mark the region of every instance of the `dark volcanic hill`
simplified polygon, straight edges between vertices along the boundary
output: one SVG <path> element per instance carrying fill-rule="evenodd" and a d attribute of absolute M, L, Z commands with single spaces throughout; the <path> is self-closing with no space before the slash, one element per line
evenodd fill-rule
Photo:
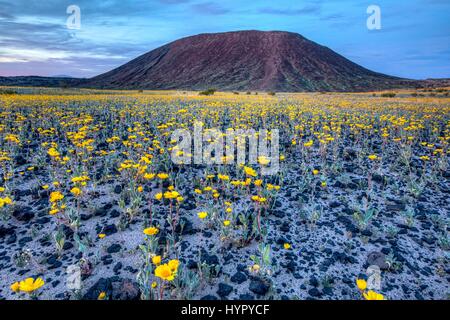
<path fill-rule="evenodd" d="M 145 89 L 188 89 L 196 90 L 210 88 L 225 90 L 302 91 L 363 91 L 416 86 L 418 81 L 402 79 L 370 71 L 350 61 L 326 47 L 317 44 L 298 34 L 286 32 L 239 31 L 235 32 L 196 35 L 178 40 L 151 51 L 111 71 L 95 77 L 87 81 L 86 86 L 100 88 Z"/>

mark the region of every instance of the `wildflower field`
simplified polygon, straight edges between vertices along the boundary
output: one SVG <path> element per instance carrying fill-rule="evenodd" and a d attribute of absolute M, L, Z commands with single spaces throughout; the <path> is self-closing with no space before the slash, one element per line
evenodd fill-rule
<path fill-rule="evenodd" d="M 414 96 L 406 92 L 393 97 L 368 94 L 318 94 L 217 93 L 210 96 L 201 96 L 194 92 L 80 91 L 22 88 L 20 94 L 0 95 L 0 297 L 7 299 L 328 299 L 447 299 L 450 294 L 449 240 L 450 184 L 449 150 L 450 134 L 450 99 L 445 96 Z M 175 164 L 171 158 L 176 142 L 171 139 L 172 132 L 180 128 L 192 129 L 194 122 L 201 122 L 205 128 L 219 128 L 226 135 L 229 128 L 279 130 L 279 150 L 280 170 L 274 175 L 261 175 L 261 167 L 267 165 L 266 159 L 258 159 L 259 163 L 238 165 L 228 159 L 221 165 Z M 374 289 L 367 270 L 380 270 L 378 288 Z"/>

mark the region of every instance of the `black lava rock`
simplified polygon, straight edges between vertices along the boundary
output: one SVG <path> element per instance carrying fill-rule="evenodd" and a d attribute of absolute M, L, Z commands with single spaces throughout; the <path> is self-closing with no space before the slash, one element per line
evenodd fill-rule
<path fill-rule="evenodd" d="M 312 297 L 316 298 L 321 296 L 322 295 L 320 291 L 316 288 L 311 288 L 313 289 L 308 290 L 308 294 Z"/>
<path fill-rule="evenodd" d="M 119 194 L 122 192 L 122 186 L 120 185 L 116 185 L 114 188 L 114 193 Z"/>
<path fill-rule="evenodd" d="M 12 227 L 7 228 L 7 227 L 0 226 L 0 238 L 6 237 L 6 236 L 15 234 L 14 228 Z"/>
<path fill-rule="evenodd" d="M 107 248 L 107 252 L 111 254 L 112 253 L 116 253 L 120 251 L 121 249 L 121 245 L 119 244 L 112 244 L 111 246 Z"/>
<path fill-rule="evenodd" d="M 101 228 L 99 231 L 98 229 L 98 233 L 102 232 L 103 233 L 108 236 L 113 235 L 111 234 L 117 233 L 117 229 L 115 225 L 113 224 L 105 226 L 103 230 L 101 232 Z"/>
<path fill-rule="evenodd" d="M 95 210 L 94 214 L 95 216 L 99 216 L 101 217 L 105 216 L 112 207 L 112 205 L 111 203 L 107 203 L 102 207 Z"/>
<path fill-rule="evenodd" d="M 255 279 L 250 282 L 249 289 L 252 292 L 259 295 L 263 296 L 268 292 L 269 288 L 269 286 L 259 279 Z"/>
<path fill-rule="evenodd" d="M 221 298 L 225 298 L 226 297 L 232 292 L 233 288 L 233 287 L 227 284 L 223 283 L 219 283 L 219 287 L 217 291 L 217 293 Z"/>
<path fill-rule="evenodd" d="M 116 218 L 120 216 L 120 212 L 118 210 L 114 209 L 113 209 L 110 214 L 111 219 L 112 218 Z"/>
<path fill-rule="evenodd" d="M 21 155 L 19 155 L 15 157 L 14 160 L 17 166 L 21 166 L 26 164 L 27 162 L 27 160 Z"/>
<path fill-rule="evenodd" d="M 218 298 L 216 296 L 212 295 L 207 295 L 203 297 L 199 300 L 218 300 Z"/>
<path fill-rule="evenodd" d="M 27 243 L 32 241 L 32 238 L 30 237 L 24 237 L 19 240 L 19 244 L 22 246 L 26 244 Z"/>
<path fill-rule="evenodd" d="M 201 255 L 201 259 L 200 259 L 203 264 L 203 262 L 209 265 L 217 265 L 219 264 L 219 260 L 217 256 L 215 255 L 209 255 L 206 251 L 202 251 Z"/>
<path fill-rule="evenodd" d="M 317 278 L 315 276 L 311 276 L 309 280 L 309 284 L 314 287 L 318 287 L 319 286 L 319 282 Z"/>
<path fill-rule="evenodd" d="M 15 206 L 13 211 L 12 214 L 18 221 L 27 222 L 31 220 L 34 216 L 34 213 L 32 212 L 32 208 L 27 206 Z"/>
<path fill-rule="evenodd" d="M 122 262 L 119 262 L 114 266 L 113 271 L 116 273 L 118 273 L 122 267 L 123 266 Z"/>
<path fill-rule="evenodd" d="M 180 233 L 183 235 L 191 235 L 196 233 L 197 231 L 197 230 L 193 228 L 193 225 L 191 221 L 184 217 L 183 216 L 180 220 L 180 221 L 175 230 L 178 233 L 182 232 Z M 181 224 L 183 224 L 183 228 L 181 230 Z"/>
<path fill-rule="evenodd" d="M 111 296 L 112 290 L 112 282 L 110 278 L 100 278 L 87 292 L 83 297 L 84 300 L 97 300 L 99 295 L 101 292 L 105 292 L 107 296 Z"/>
<path fill-rule="evenodd" d="M 246 275 L 242 272 L 238 271 L 231 277 L 231 281 L 234 283 L 240 284 L 246 281 L 247 279 Z"/>

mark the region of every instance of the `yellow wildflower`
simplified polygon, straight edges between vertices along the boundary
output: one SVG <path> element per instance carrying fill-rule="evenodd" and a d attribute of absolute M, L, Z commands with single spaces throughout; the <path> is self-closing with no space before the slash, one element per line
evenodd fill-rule
<path fill-rule="evenodd" d="M 157 256 L 153 256 L 152 259 L 152 263 L 155 265 L 159 265 L 161 262 L 161 256 L 159 255 L 155 255 Z"/>
<path fill-rule="evenodd" d="M 208 215 L 208 213 L 206 212 L 200 212 L 197 214 L 200 219 L 205 219 Z"/>
<path fill-rule="evenodd" d="M 73 188 L 69 191 L 76 197 L 77 197 L 82 194 L 82 192 L 80 188 L 76 187 Z"/>
<path fill-rule="evenodd" d="M 28 278 L 22 281 L 20 281 L 19 285 L 20 291 L 25 292 L 29 294 L 35 291 L 44 285 L 44 282 L 40 277 L 36 279 L 30 278 Z"/>
<path fill-rule="evenodd" d="M 158 234 L 159 230 L 158 228 L 154 227 L 149 227 L 145 229 L 144 229 L 143 233 L 150 236 L 154 236 L 154 235 Z"/>
<path fill-rule="evenodd" d="M 50 202 L 54 203 L 63 199 L 64 197 L 64 196 L 61 192 L 57 191 L 50 193 Z"/>
<path fill-rule="evenodd" d="M 356 282 L 357 286 L 360 291 L 362 291 L 366 290 L 367 286 L 367 284 L 365 280 L 363 279 L 357 279 Z"/>
<path fill-rule="evenodd" d="M 10 287 L 12 291 L 17 293 L 18 292 L 20 291 L 20 286 L 19 282 L 14 282 L 16 283 L 13 283 Z"/>
<path fill-rule="evenodd" d="M 244 172 L 248 175 L 254 177 L 258 176 L 257 175 L 256 172 L 253 168 L 245 166 L 244 167 Z"/>
<path fill-rule="evenodd" d="M 98 296 L 98 300 L 104 300 L 106 298 L 106 294 L 103 290 Z"/>
<path fill-rule="evenodd" d="M 168 178 L 170 176 L 166 173 L 160 173 L 156 175 L 158 176 L 157 177 L 162 180 L 164 180 Z"/>
<path fill-rule="evenodd" d="M 365 291 L 363 294 L 364 298 L 367 300 L 384 300 L 384 296 L 383 295 L 376 292 L 372 290 L 370 290 L 366 293 Z"/>
<path fill-rule="evenodd" d="M 175 273 L 173 272 L 172 271 L 168 264 L 164 264 L 157 266 L 154 272 L 155 276 L 164 280 L 169 281 L 173 281 L 175 277 Z"/>

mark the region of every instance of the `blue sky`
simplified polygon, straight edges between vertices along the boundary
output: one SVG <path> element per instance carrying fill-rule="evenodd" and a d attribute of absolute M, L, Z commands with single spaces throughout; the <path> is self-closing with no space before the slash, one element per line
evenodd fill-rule
<path fill-rule="evenodd" d="M 375 0 L 365 1 L 335 0 L 331 1 L 319 0 L 276 1 L 260 0 L 243 1 L 229 0 L 218 1 L 212 0 L 45 0 L 0 0 L 0 75 L 41 75 L 45 76 L 68 75 L 79 77 L 90 77 L 110 70 L 145 52 L 182 37 L 202 33 L 253 29 L 260 30 L 280 30 L 300 33 L 311 40 L 328 47 L 349 59 L 367 68 L 387 74 L 410 78 L 450 77 L 450 0 Z M 369 5 L 378 5 L 381 9 L 381 30 L 367 30 L 366 23 L 368 16 L 366 10 Z M 69 30 L 66 25 L 67 16 L 66 10 L 69 5 L 78 5 L 81 11 L 81 30 Z"/>

